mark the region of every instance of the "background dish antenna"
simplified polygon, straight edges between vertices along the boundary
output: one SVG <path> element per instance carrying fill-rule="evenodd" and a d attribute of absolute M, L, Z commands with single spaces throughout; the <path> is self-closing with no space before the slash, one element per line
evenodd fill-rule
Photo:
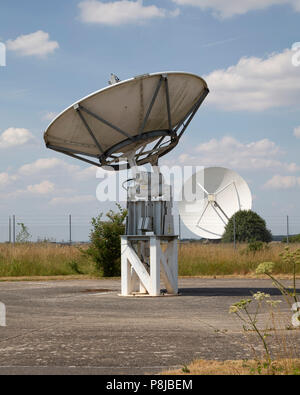
<path fill-rule="evenodd" d="M 196 235 L 206 239 L 221 239 L 230 218 L 237 212 L 241 210 L 250 210 L 252 207 L 252 198 L 250 190 L 244 179 L 235 172 L 226 168 L 216 167 L 203 169 L 203 170 L 195 174 L 185 183 L 182 193 L 183 199 L 179 204 L 179 210 L 181 218 L 186 227 Z M 194 199 L 187 199 L 186 196 L 190 196 L 194 193 Z"/>

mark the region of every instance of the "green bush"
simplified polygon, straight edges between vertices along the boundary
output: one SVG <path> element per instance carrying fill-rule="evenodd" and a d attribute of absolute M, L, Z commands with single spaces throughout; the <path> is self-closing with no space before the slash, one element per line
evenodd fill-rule
<path fill-rule="evenodd" d="M 31 237 L 31 236 L 27 227 L 24 223 L 18 223 L 17 225 L 21 227 L 21 228 L 16 237 L 16 242 L 19 243 L 27 243 L 30 241 Z"/>
<path fill-rule="evenodd" d="M 69 262 L 70 269 L 75 273 L 80 275 L 85 274 L 80 270 L 78 262 L 74 260 L 70 261 L 72 262 Z"/>
<path fill-rule="evenodd" d="M 236 242 L 246 242 L 251 243 L 259 241 L 268 243 L 272 241 L 272 236 L 271 232 L 267 229 L 265 220 L 264 220 L 256 213 L 250 210 L 244 210 L 236 213 L 229 221 L 226 227 L 222 240 L 229 243 L 234 241 L 234 223 L 235 221 L 236 233 Z"/>
<path fill-rule="evenodd" d="M 119 205 L 117 205 L 119 212 L 109 211 L 106 215 L 108 219 L 107 221 L 102 221 L 103 213 L 97 217 L 92 219 L 92 230 L 90 236 L 91 245 L 84 253 L 89 255 L 93 260 L 95 262 L 97 271 L 104 277 L 109 277 L 120 276 L 121 272 L 121 243 L 120 236 L 125 234 L 125 227 L 124 222 L 128 212 Z"/>
<path fill-rule="evenodd" d="M 247 247 L 243 250 L 241 250 L 241 254 L 254 254 L 258 252 L 261 252 L 269 250 L 270 246 L 266 243 L 261 241 L 253 241 L 249 243 L 248 243 Z"/>
<path fill-rule="evenodd" d="M 292 243 L 300 243 L 300 234 L 298 235 L 290 236 L 289 238 L 289 242 Z M 285 243 L 287 243 L 287 237 L 283 238 L 282 242 Z"/>

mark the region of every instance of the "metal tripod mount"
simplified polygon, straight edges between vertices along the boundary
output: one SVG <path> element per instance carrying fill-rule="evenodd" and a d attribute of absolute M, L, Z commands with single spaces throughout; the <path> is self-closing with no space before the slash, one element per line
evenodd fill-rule
<path fill-rule="evenodd" d="M 136 164 L 132 164 L 133 178 L 127 181 L 131 183 L 127 190 L 127 203 L 128 215 L 126 225 L 126 235 L 122 237 L 121 247 L 122 257 L 122 296 L 134 296 L 142 295 L 161 296 L 161 280 L 163 280 L 168 294 L 174 295 L 178 294 L 178 253 L 177 249 L 178 237 L 174 233 L 174 221 L 172 213 L 172 186 L 166 185 L 158 166 L 153 166 L 153 172 L 140 171 Z"/>

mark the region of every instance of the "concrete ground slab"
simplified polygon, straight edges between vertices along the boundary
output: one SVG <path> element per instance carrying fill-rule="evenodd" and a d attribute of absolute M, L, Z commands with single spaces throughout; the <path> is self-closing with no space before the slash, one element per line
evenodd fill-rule
<path fill-rule="evenodd" d="M 230 305 L 259 291 L 272 294 L 275 299 L 282 299 L 279 293 L 268 280 L 244 279 L 204 279 L 193 278 L 180 280 L 181 297 L 143 298 L 120 298 L 120 280 L 83 280 L 36 282 L 12 282 L 0 283 L 0 301 L 7 306 L 7 327 L 0 327 L 0 374 L 98 374 L 102 375 L 117 374 L 152 374 L 182 366 L 196 359 L 220 360 L 253 358 L 253 354 L 240 325 L 228 311 Z M 295 354 L 299 357 L 300 331 L 286 331 L 285 335 L 295 344 Z M 292 314 L 283 302 L 281 307 L 288 323 Z M 261 314 L 260 319 L 267 320 L 268 313 Z"/>

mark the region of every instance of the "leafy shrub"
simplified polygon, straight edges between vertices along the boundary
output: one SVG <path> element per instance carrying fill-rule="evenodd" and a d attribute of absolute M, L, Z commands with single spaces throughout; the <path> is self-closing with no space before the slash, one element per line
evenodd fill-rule
<path fill-rule="evenodd" d="M 270 246 L 266 243 L 261 241 L 252 241 L 254 242 L 250 242 L 246 248 L 242 250 L 241 251 L 242 256 L 244 254 L 248 255 L 249 254 L 254 254 L 258 252 L 261 252 L 269 250 Z"/>
<path fill-rule="evenodd" d="M 29 232 L 28 227 L 23 223 L 18 223 L 17 225 L 21 227 L 21 228 L 16 237 L 16 242 L 19 243 L 27 243 L 30 241 L 31 237 L 30 233 Z"/>
<path fill-rule="evenodd" d="M 125 227 L 124 222 L 127 215 L 127 210 L 122 209 L 121 205 L 117 205 L 119 212 L 109 211 L 106 215 L 108 219 L 107 221 L 102 221 L 103 214 L 101 214 L 97 217 L 92 219 L 92 226 L 93 228 L 90 234 L 91 245 L 84 253 L 90 256 L 96 264 L 96 268 L 102 276 L 109 277 L 120 276 L 121 272 L 121 245 L 120 236 L 125 234 Z"/>
<path fill-rule="evenodd" d="M 73 259 L 70 263 L 69 261 L 69 265 L 72 271 L 77 274 L 81 275 L 84 274 L 80 269 L 79 266 L 78 262 L 74 260 Z"/>
<path fill-rule="evenodd" d="M 292 243 L 300 243 L 300 234 L 292 236 L 289 237 L 289 242 Z M 285 237 L 282 241 L 282 242 L 287 243 L 287 237 Z"/>
<path fill-rule="evenodd" d="M 236 242 L 246 242 L 250 243 L 258 241 L 265 242 L 267 243 L 272 241 L 272 236 L 271 231 L 267 229 L 265 220 L 261 218 L 258 214 L 250 210 L 244 210 L 236 213 L 229 221 L 226 227 L 222 240 L 225 242 L 234 242 L 234 222 L 235 220 L 236 234 Z"/>

